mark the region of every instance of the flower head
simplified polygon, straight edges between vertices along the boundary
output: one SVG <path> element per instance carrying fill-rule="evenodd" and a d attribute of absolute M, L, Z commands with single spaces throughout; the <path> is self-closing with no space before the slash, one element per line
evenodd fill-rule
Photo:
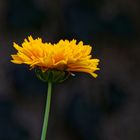
<path fill-rule="evenodd" d="M 41 69 L 42 72 L 45 72 L 49 70 L 54 70 L 70 72 L 83 72 L 91 74 L 94 77 L 96 77 L 95 71 L 100 69 L 97 67 L 100 59 L 93 59 L 91 55 L 91 53 L 92 47 L 88 45 L 84 45 L 82 41 L 76 44 L 76 40 L 69 41 L 67 40 L 60 40 L 58 43 L 54 44 L 48 43 L 44 43 L 43 44 L 42 39 L 38 38 L 39 39 L 34 39 L 30 36 L 29 35 L 28 39 L 29 40 L 25 39 L 21 46 L 20 46 L 15 43 L 13 44 L 14 48 L 18 51 L 17 54 L 11 55 L 12 57 L 11 63 L 12 62 L 16 64 L 25 64 L 29 65 L 31 69 L 36 68 L 36 67 L 40 69 Z"/>

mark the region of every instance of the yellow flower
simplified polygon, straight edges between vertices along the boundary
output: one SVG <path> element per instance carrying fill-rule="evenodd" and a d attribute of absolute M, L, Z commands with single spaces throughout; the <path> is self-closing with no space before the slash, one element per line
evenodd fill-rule
<path fill-rule="evenodd" d="M 36 39 L 34 39 L 30 36 L 29 35 L 28 39 L 29 40 L 25 39 L 21 46 L 20 46 L 15 43 L 13 44 L 14 48 L 18 51 L 17 54 L 11 55 L 12 57 L 11 63 L 12 62 L 16 64 L 25 64 L 29 65 L 31 69 L 37 67 L 39 67 L 43 72 L 45 71 L 54 69 L 55 70 L 71 72 L 83 72 L 91 74 L 93 77 L 97 77 L 97 74 L 95 74 L 95 71 L 100 69 L 97 67 L 100 59 L 93 59 L 90 53 L 91 53 L 92 47 L 88 45 L 83 45 L 83 42 L 81 41 L 78 43 L 76 43 L 76 40 L 69 41 L 67 40 L 61 40 L 57 43 L 55 44 L 47 43 L 43 43 L 41 39 L 40 38 Z"/>

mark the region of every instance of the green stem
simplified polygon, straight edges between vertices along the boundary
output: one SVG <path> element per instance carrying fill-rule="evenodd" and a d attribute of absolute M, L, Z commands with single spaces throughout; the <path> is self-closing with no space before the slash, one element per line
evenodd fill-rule
<path fill-rule="evenodd" d="M 50 82 L 48 82 L 48 88 L 47 99 L 46 103 L 45 112 L 43 126 L 42 131 L 41 140 L 46 140 L 46 136 L 47 132 L 48 122 L 50 109 L 51 97 L 52 87 L 52 83 Z"/>

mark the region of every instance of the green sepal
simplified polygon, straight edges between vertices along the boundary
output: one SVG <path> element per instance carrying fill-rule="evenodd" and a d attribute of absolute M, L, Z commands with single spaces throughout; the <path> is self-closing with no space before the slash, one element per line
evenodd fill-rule
<path fill-rule="evenodd" d="M 64 71 L 56 70 L 52 69 L 54 70 L 51 69 L 44 72 L 40 69 L 35 69 L 35 72 L 37 76 L 41 81 L 45 82 L 60 83 L 66 80 L 66 78 L 67 80 L 70 75 L 70 73 Z"/>

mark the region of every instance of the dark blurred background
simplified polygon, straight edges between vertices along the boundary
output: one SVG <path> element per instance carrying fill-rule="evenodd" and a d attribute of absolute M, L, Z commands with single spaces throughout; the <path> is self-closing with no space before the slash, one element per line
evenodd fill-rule
<path fill-rule="evenodd" d="M 140 140 L 140 93 L 139 91 L 140 77 L 139 73 L 140 69 L 139 63 L 140 39 L 140 0 L 75 0 L 0 0 L 0 66 L 1 64 L 0 73 L 0 140 L 39 140 L 42 126 L 46 96 L 47 85 L 36 78 L 34 71 L 30 71 L 27 66 L 19 65 L 15 65 L 10 62 L 10 55 L 16 52 L 11 45 L 14 42 L 21 44 L 24 38 L 31 35 L 35 38 L 40 36 L 45 41 L 56 42 L 61 39 L 72 39 L 83 40 L 85 44 L 89 44 L 93 46 L 93 56 L 101 60 L 100 65 L 100 69 L 98 78 L 94 79 L 89 75 L 80 73 L 70 79 L 62 84 L 54 85 L 52 100 L 51 112 L 49 121 L 48 136 L 48 140 Z"/>

